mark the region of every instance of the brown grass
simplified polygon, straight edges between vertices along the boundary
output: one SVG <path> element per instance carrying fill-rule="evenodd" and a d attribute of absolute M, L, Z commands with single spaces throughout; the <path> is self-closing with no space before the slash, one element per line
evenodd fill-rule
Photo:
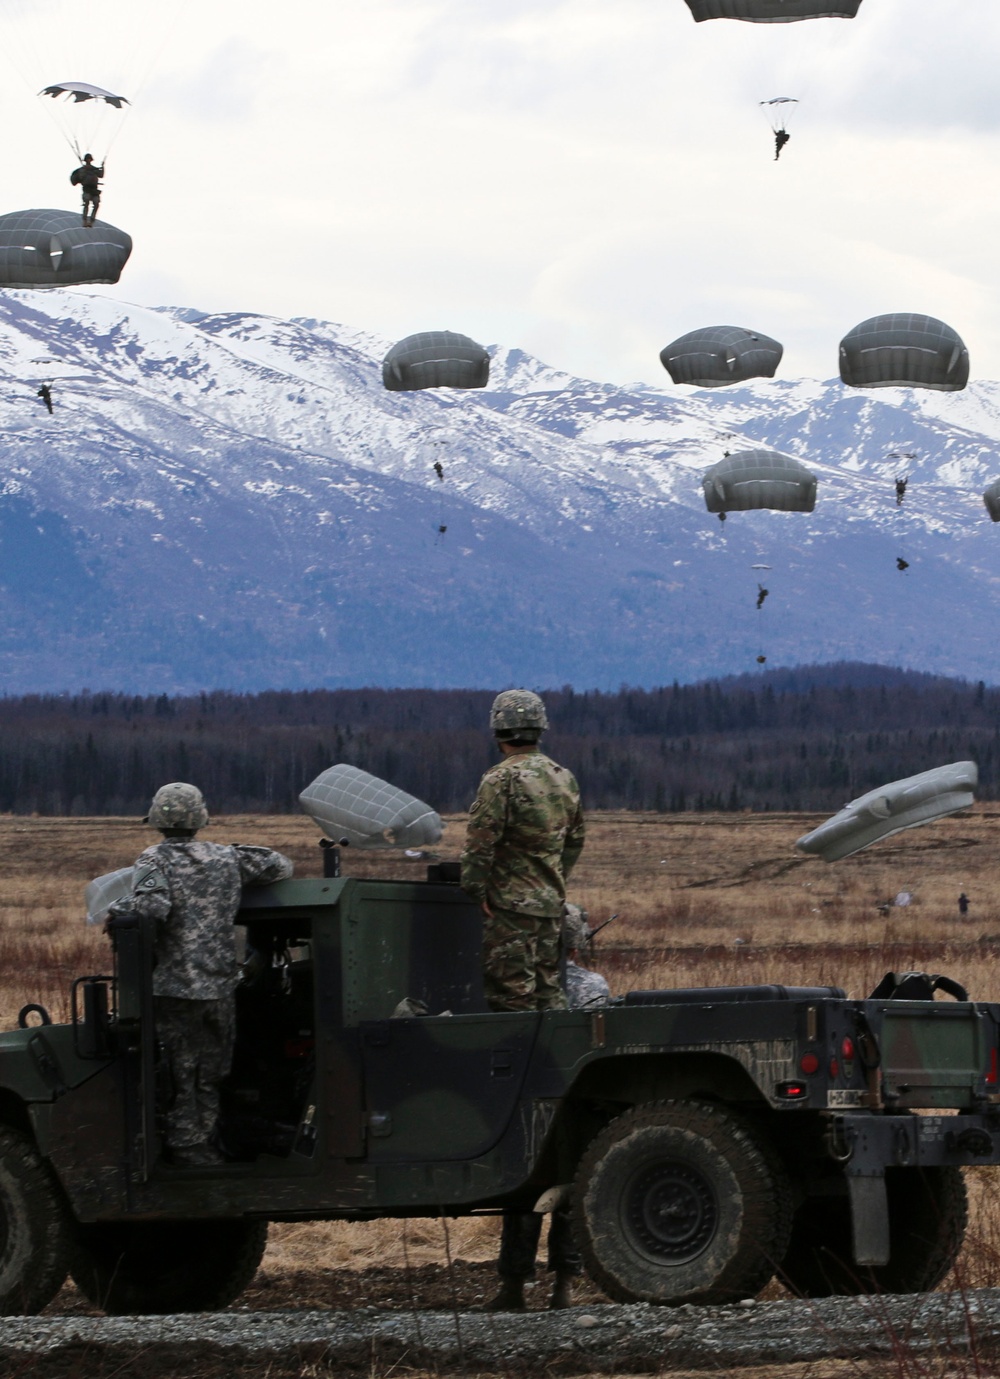
<path fill-rule="evenodd" d="M 616 911 L 621 916 L 602 938 L 597 963 L 618 993 L 628 988 L 761 982 L 840 985 L 853 997 L 865 996 L 887 969 L 942 971 L 967 984 L 974 997 L 1000 1001 L 1000 900 L 993 899 L 998 812 L 981 809 L 898 837 L 834 865 L 796 855 L 793 841 L 819 821 L 806 815 L 680 815 L 597 813 L 588 818 L 588 844 L 571 884 L 571 897 L 589 909 L 592 924 Z M 59 1020 L 67 1017 L 69 984 L 74 976 L 108 969 L 104 935 L 84 925 L 83 886 L 93 876 L 129 863 L 154 836 L 135 820 L 30 818 L 0 817 L 0 1028 L 12 1028 L 21 1003 L 40 999 Z M 407 1273 L 417 1280 L 417 1303 L 448 1305 L 453 1281 L 447 1276 L 444 1226 L 437 1222 L 385 1221 L 359 1225 L 331 1223 L 275 1226 L 261 1277 L 245 1300 L 252 1306 L 345 1306 L 352 1302 L 409 1305 L 401 1295 Z M 973 1226 L 959 1266 L 960 1279 L 971 1286 L 1000 1286 L 1000 1213 L 991 1170 L 972 1170 Z M 203 836 L 276 846 L 294 858 L 299 875 L 321 873 L 317 831 L 305 817 L 218 819 Z M 478 1302 L 491 1289 L 498 1230 L 494 1220 L 467 1220 L 447 1223 L 462 1303 Z M 350 875 L 422 877 L 424 865 L 399 855 L 344 851 L 344 869 Z M 464 831 L 464 816 L 449 817 L 438 856 L 457 858 Z M 905 890 L 912 903 L 879 914 L 878 906 Z M 966 922 L 959 921 L 956 899 L 963 889 L 973 902 Z M 67 1288 L 53 1308 L 77 1311 L 82 1305 Z"/>

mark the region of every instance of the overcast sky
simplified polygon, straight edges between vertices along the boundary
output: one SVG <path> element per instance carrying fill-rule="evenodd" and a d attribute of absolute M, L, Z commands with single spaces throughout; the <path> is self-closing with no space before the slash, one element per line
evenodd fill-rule
<path fill-rule="evenodd" d="M 1000 378 L 1000 79 L 1000 0 L 864 0 L 858 18 L 766 26 L 720 21 L 695 25 L 681 0 L 88 0 L 0 0 L 3 126 L 7 133 L 2 210 L 78 204 L 67 177 L 75 161 L 38 90 L 50 81 L 84 79 L 135 98 L 111 149 L 102 216 L 132 233 L 136 248 L 119 287 L 96 289 L 128 301 L 326 318 L 396 337 L 440 326 L 523 348 L 568 371 L 608 381 L 665 383 L 657 352 L 668 340 L 699 325 L 730 323 L 755 327 L 785 342 L 784 376 L 836 374 L 838 340 L 857 320 L 886 310 L 914 310 L 940 316 L 958 329 L 970 347 L 974 377 Z M 757 102 L 779 94 L 801 98 L 780 164 Z"/>

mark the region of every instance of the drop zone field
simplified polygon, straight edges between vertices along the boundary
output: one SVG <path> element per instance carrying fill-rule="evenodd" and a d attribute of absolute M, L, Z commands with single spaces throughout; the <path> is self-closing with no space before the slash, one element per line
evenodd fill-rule
<path fill-rule="evenodd" d="M 617 993 L 640 988 L 766 983 L 840 985 L 853 997 L 865 997 L 886 971 L 916 969 L 950 975 L 966 985 L 974 998 L 1000 1001 L 1000 899 L 996 899 L 998 809 L 986 806 L 880 843 L 834 865 L 794 853 L 794 840 L 820 822 L 820 816 L 797 814 L 659 814 L 597 813 L 588 816 L 588 841 L 569 892 L 595 923 L 615 912 L 620 916 L 599 940 L 597 963 Z M 480 1306 L 494 1291 L 498 1222 L 478 1220 L 275 1225 L 261 1272 L 237 1308 L 470 1308 Z M 109 950 L 101 931 L 84 924 L 83 887 L 94 876 L 128 864 L 156 835 L 133 819 L 0 817 L 0 1028 L 13 1028 L 22 1003 L 40 1000 L 57 1020 L 67 1019 L 69 985 L 76 975 L 108 970 Z M 971 1219 L 965 1252 L 945 1286 L 1000 1286 L 1000 1170 L 970 1170 Z M 320 875 L 321 860 L 316 827 L 303 816 L 244 816 L 215 819 L 204 837 L 276 846 L 293 858 L 299 875 Z M 426 861 L 346 849 L 343 870 L 351 875 L 422 877 Z M 461 849 L 466 817 L 450 816 L 436 857 L 456 859 Z M 70 1284 L 48 1309 L 53 1313 L 90 1310 Z M 543 1307 L 548 1293 L 543 1272 L 529 1305 Z M 578 1295 L 589 1307 L 601 1303 L 601 1294 L 585 1283 Z M 963 921 L 956 900 L 963 890 L 972 902 Z M 905 907 L 892 902 L 904 891 L 912 897 Z M 784 1296 L 774 1283 L 766 1296 Z"/>

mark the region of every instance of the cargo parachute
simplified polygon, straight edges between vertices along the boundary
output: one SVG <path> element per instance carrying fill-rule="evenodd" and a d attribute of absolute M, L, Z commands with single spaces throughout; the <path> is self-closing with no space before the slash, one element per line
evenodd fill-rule
<path fill-rule="evenodd" d="M 442 823 L 439 815 L 425 803 L 379 778 L 348 764 L 337 764 L 322 772 L 299 796 L 300 806 L 326 835 L 336 842 L 344 839 L 358 847 L 397 847 L 418 848 L 438 842 L 442 834 Z"/>
<path fill-rule="evenodd" d="M 978 769 L 975 762 L 963 761 L 943 766 L 882 786 L 852 801 L 818 828 L 799 838 L 795 846 L 801 852 L 818 855 L 827 861 L 835 861 L 853 854 L 874 842 L 912 827 L 927 823 L 971 806 L 978 781 Z"/>
<path fill-rule="evenodd" d="M 808 468 L 796 459 L 771 450 L 759 449 L 741 452 L 727 457 L 710 468 L 703 477 L 702 482 L 707 510 L 724 517 L 727 512 L 766 509 L 793 512 L 812 512 L 815 506 L 818 479 Z"/>
<path fill-rule="evenodd" d="M 486 349 L 467 336 L 449 331 L 432 331 L 414 334 L 396 343 L 387 353 L 382 365 L 384 387 L 391 391 L 408 391 L 442 387 L 463 389 L 482 388 L 488 383 L 490 359 Z"/>
<path fill-rule="evenodd" d="M 725 18 L 757 23 L 786 23 L 817 18 L 840 18 L 851 19 L 857 16 L 862 0 L 685 0 L 696 22 Z"/>
<path fill-rule="evenodd" d="M 970 370 L 968 349 L 954 328 L 935 318 L 917 313 L 889 313 L 867 319 L 852 329 L 841 341 L 839 353 L 840 375 L 844 383 L 858 388 L 898 386 L 921 387 L 939 391 L 960 391 L 967 386 Z"/>
<path fill-rule="evenodd" d="M 774 339 L 742 327 L 726 326 L 711 326 L 692 331 L 671 342 L 660 353 L 660 361 L 675 383 L 703 387 L 717 387 L 740 382 L 756 377 L 773 377 L 783 354 L 783 346 Z"/>

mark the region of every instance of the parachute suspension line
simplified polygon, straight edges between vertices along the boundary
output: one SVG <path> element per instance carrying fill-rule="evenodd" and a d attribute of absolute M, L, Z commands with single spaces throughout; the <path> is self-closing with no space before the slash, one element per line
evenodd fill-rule
<path fill-rule="evenodd" d="M 896 568 L 901 573 L 905 573 L 909 567 L 907 556 L 909 544 L 909 533 L 911 524 L 905 511 L 910 477 L 909 464 L 919 458 L 920 450 L 909 448 L 894 448 L 888 452 L 887 458 L 897 463 L 894 479 L 894 490 L 896 513 Z"/>
<path fill-rule="evenodd" d="M 431 467 L 435 476 L 433 482 L 439 489 L 439 512 L 434 541 L 435 546 L 442 545 L 447 529 L 445 494 L 443 486 L 445 473 L 442 457 L 447 453 L 447 436 L 434 436 L 430 443 L 433 458 Z"/>
<path fill-rule="evenodd" d="M 757 627 L 758 653 L 756 659 L 757 664 L 763 667 L 767 659 L 764 647 L 764 605 L 770 593 L 764 582 L 766 576 L 764 572 L 769 572 L 772 567 L 764 564 L 755 564 L 751 567 L 757 582 L 756 595 Z"/>

